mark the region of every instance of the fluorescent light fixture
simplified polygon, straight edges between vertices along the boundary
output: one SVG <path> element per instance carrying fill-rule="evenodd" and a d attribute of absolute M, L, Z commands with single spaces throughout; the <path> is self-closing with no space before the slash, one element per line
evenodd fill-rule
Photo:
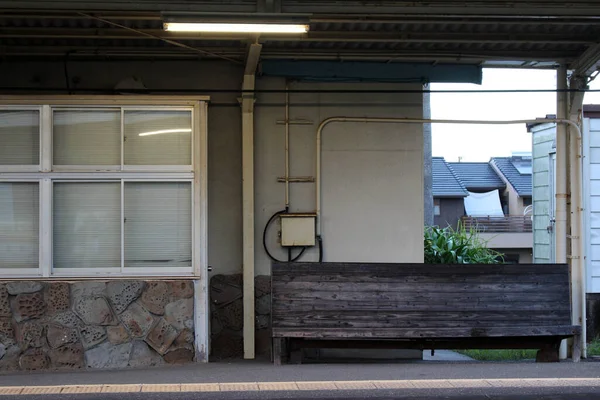
<path fill-rule="evenodd" d="M 172 22 L 163 23 L 165 31 L 180 32 L 196 32 L 219 33 L 268 33 L 297 34 L 306 33 L 309 29 L 309 25 L 299 24 L 262 23 L 194 23 Z"/>
<path fill-rule="evenodd" d="M 162 134 L 175 133 L 188 133 L 192 131 L 192 129 L 186 128 L 182 129 L 173 129 L 161 130 L 145 132 L 139 134 L 139 136 L 146 136 Z"/>

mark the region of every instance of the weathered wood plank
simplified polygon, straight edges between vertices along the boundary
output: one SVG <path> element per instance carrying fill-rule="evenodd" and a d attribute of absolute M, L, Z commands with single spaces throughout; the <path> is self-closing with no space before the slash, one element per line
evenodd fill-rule
<path fill-rule="evenodd" d="M 570 290 L 567 280 L 560 283 L 531 282 L 533 283 L 514 282 L 506 283 L 462 283 L 452 282 L 441 284 L 437 282 L 404 283 L 396 282 L 346 282 L 324 281 L 302 281 L 294 280 L 286 282 L 275 282 L 273 286 L 275 291 L 279 293 L 294 292 L 302 291 L 337 292 L 343 291 L 350 292 L 394 292 L 417 293 L 421 292 L 432 293 L 461 293 L 463 292 L 474 293 L 484 292 L 482 293 L 499 292 L 504 293 L 513 292 L 522 293 L 526 292 L 543 293 L 552 293 L 566 291 Z"/>
<path fill-rule="evenodd" d="M 287 292 L 273 291 L 272 296 L 273 302 L 282 301 L 300 301 L 311 300 L 315 302 L 326 301 L 357 301 L 378 303 L 391 301 L 396 302 L 405 302 L 411 304 L 425 303 L 430 304 L 456 304 L 459 308 L 463 303 L 476 302 L 484 302 L 490 304 L 499 302 L 506 303 L 537 302 L 559 302 L 569 297 L 567 290 L 558 292 L 534 292 L 520 293 L 514 292 L 505 294 L 501 293 L 446 293 L 440 292 L 436 293 L 418 292 L 350 292 L 342 291 L 338 292 L 330 291 L 326 292 L 318 291 L 295 291 Z"/>
<path fill-rule="evenodd" d="M 312 311 L 276 311 L 271 315 L 276 325 L 287 321 L 303 321 L 304 323 L 334 321 L 383 321 L 391 323 L 400 322 L 422 321 L 426 323 L 432 323 L 450 321 L 459 321 L 468 323 L 491 324 L 515 324 L 524 322 L 533 325 L 544 325 L 544 321 L 564 321 L 557 325 L 568 325 L 570 320 L 569 312 L 550 311 L 543 313 L 536 311 L 530 311 L 516 312 L 509 310 L 502 312 L 459 312 L 455 311 L 447 312 L 407 312 L 385 311 Z"/>
<path fill-rule="evenodd" d="M 483 275 L 494 273 L 506 276 L 513 274 L 518 275 L 529 274 L 544 275 L 559 274 L 563 275 L 568 274 L 568 266 L 561 264 L 527 264 L 511 265 L 507 264 L 493 265 L 433 265 L 419 264 L 353 263 L 273 263 L 272 268 L 272 275 L 277 276 L 289 274 L 296 276 L 307 274 L 326 274 L 330 272 L 348 275 L 381 274 L 408 275 L 408 274 L 421 275 L 433 274 L 438 275 L 448 274 Z"/>
<path fill-rule="evenodd" d="M 298 342 L 302 348 L 366 348 L 389 349 L 454 349 L 539 349 L 552 347 L 555 343 L 561 341 L 555 336 L 531 336 L 527 337 L 477 337 L 446 339 L 433 338 L 433 339 L 422 338 L 416 339 L 385 339 L 385 338 L 354 340 L 354 339 L 323 339 L 291 338 L 291 342 Z"/>
<path fill-rule="evenodd" d="M 435 311 L 431 310 L 425 311 L 399 312 L 395 311 L 361 310 L 332 310 L 316 311 L 307 308 L 306 310 L 274 310 L 272 316 L 278 318 L 295 318 L 308 315 L 320 318 L 386 318 L 405 319 L 409 320 L 414 319 L 436 319 L 487 320 L 495 320 L 504 318 L 514 320 L 520 319 L 529 320 L 533 319 L 558 318 L 569 317 L 568 309 L 564 311 L 550 310 L 541 314 L 539 311 L 516 311 L 512 310 L 492 311 L 465 311 L 461 310 L 445 311 Z"/>
<path fill-rule="evenodd" d="M 344 329 L 349 328 L 369 328 L 374 329 L 401 328 L 405 329 L 418 328 L 438 329 L 451 328 L 486 328 L 490 327 L 499 328 L 503 327 L 512 328 L 520 327 L 527 328 L 532 328 L 536 326 L 544 326 L 540 324 L 533 325 L 524 321 L 512 321 L 504 322 L 498 321 L 493 324 L 489 322 L 459 321 L 453 321 L 449 320 L 443 321 L 425 321 L 421 320 L 407 321 L 355 320 L 332 320 L 320 321 L 302 319 L 298 320 L 279 320 L 276 326 L 279 328 L 295 328 L 305 330 L 314 329 L 324 329 L 328 328 L 333 329 L 340 328 Z M 558 325 L 566 323 L 563 319 L 557 319 L 555 320 L 545 320 L 544 323 L 550 325 Z"/>
<path fill-rule="evenodd" d="M 570 304 L 563 304 L 531 302 L 509 303 L 504 302 L 486 303 L 458 304 L 450 302 L 409 302 L 383 301 L 376 304 L 371 301 L 343 301 L 337 300 L 327 301 L 323 300 L 318 302 L 308 299 L 301 301 L 298 300 L 289 302 L 279 301 L 273 301 L 273 310 L 290 311 L 304 309 L 307 307 L 312 310 L 361 310 L 384 311 L 395 310 L 399 312 L 423 311 L 449 312 L 458 310 L 463 311 L 546 311 L 551 310 L 566 311 L 570 311 Z"/>
<path fill-rule="evenodd" d="M 535 336 L 570 336 L 580 334 L 582 328 L 575 326 L 568 326 L 522 327 L 509 328 L 505 327 L 497 328 L 493 327 L 483 328 L 441 328 L 437 329 L 421 328 L 410 328 L 406 329 L 400 328 L 381 328 L 377 329 L 365 328 L 347 328 L 343 329 L 339 328 L 334 329 L 324 328 L 319 329 L 315 328 L 308 329 L 294 328 L 273 328 L 273 337 L 323 338 L 386 338 L 390 339 L 397 338 L 439 338 L 482 337 Z"/>
<path fill-rule="evenodd" d="M 313 273 L 314 274 L 292 275 L 288 274 L 272 277 L 274 283 L 297 281 L 295 282 L 334 282 L 375 283 L 379 282 L 386 283 L 408 283 L 412 284 L 421 283 L 456 283 L 483 284 L 487 283 L 491 284 L 506 283 L 561 283 L 568 279 L 568 274 L 556 274 L 542 275 L 538 274 L 504 275 L 493 273 L 484 275 L 462 274 L 446 274 L 442 275 L 424 274 L 378 274 L 365 273 L 360 275 L 348 275 L 331 272 Z"/>

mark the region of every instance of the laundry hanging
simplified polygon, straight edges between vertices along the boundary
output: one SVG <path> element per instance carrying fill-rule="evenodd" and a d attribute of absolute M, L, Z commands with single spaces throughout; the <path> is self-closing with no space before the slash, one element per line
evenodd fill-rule
<path fill-rule="evenodd" d="M 468 216 L 479 217 L 488 216 L 503 217 L 504 213 L 500 201 L 499 190 L 494 190 L 486 193 L 478 193 L 468 192 L 469 195 L 464 199 L 465 211 Z"/>

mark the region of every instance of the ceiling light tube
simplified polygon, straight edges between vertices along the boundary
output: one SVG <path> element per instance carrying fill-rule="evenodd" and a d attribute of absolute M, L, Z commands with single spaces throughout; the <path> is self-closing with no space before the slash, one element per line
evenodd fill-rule
<path fill-rule="evenodd" d="M 182 129 L 171 129 L 152 131 L 140 133 L 139 134 L 138 136 L 146 136 L 162 134 L 175 133 L 188 133 L 192 131 L 192 129 L 186 128 Z"/>
<path fill-rule="evenodd" d="M 166 22 L 164 25 L 164 30 L 174 32 L 195 32 L 218 33 L 269 33 L 292 34 L 301 34 L 306 33 L 309 29 L 309 25 L 299 24 L 260 23 L 220 23 L 174 22 Z"/>

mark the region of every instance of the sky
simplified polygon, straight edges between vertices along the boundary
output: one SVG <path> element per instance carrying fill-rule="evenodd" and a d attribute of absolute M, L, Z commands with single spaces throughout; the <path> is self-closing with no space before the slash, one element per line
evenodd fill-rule
<path fill-rule="evenodd" d="M 531 152 L 531 136 L 524 124 L 514 125 L 478 125 L 432 124 L 432 132 L 433 156 L 445 157 L 446 161 L 461 161 L 465 162 L 488 161 L 491 157 L 502 156 L 509 156 L 514 152 Z M 457 119 L 498 120 L 533 119 L 556 113 L 556 93 L 431 93 L 431 110 L 433 119 Z M 431 84 L 431 90 L 437 90 L 556 89 L 556 70 L 483 69 L 483 85 L 467 84 Z M 585 93 L 584 104 L 600 104 L 600 93 Z M 600 89 L 600 79 L 589 84 L 591 89 Z"/>

